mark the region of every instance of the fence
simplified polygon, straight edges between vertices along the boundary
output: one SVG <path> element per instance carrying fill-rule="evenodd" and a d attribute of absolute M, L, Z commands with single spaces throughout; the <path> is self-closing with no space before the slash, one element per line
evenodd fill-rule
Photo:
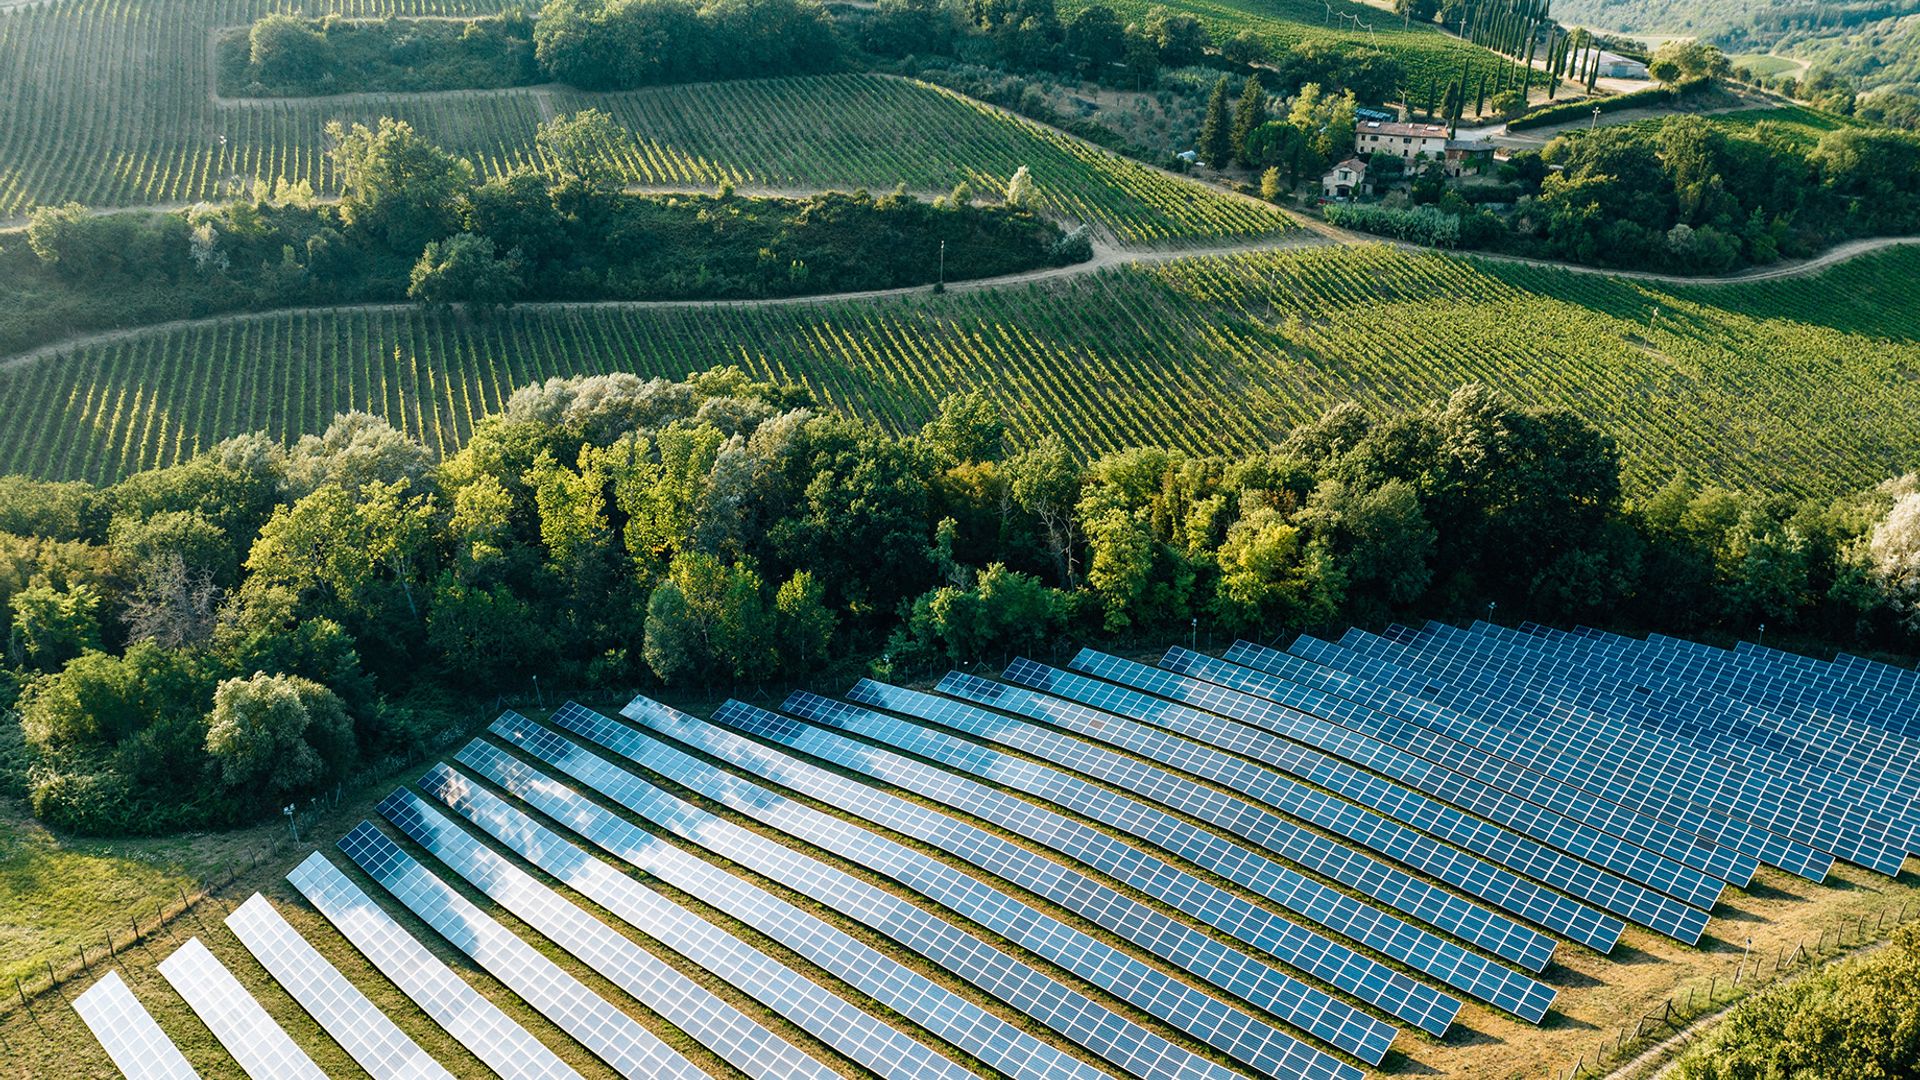
<path fill-rule="evenodd" d="M 1695 1020 L 1719 1012 L 1788 977 L 1859 947 L 1884 940 L 1912 916 L 1920 916 L 1920 906 L 1910 901 L 1856 918 L 1831 930 L 1823 930 L 1811 946 L 1803 940 L 1789 949 L 1783 945 L 1771 957 L 1744 952 L 1730 977 L 1711 973 L 1707 987 L 1690 987 L 1682 999 L 1677 991 L 1658 1007 L 1634 1021 L 1564 1071 L 1554 1073 L 1554 1080 L 1596 1080 L 1614 1075 L 1618 1069 L 1665 1037 L 1674 1043 L 1673 1052 L 1664 1059 L 1675 1058 L 1704 1033 L 1690 1027 Z"/>

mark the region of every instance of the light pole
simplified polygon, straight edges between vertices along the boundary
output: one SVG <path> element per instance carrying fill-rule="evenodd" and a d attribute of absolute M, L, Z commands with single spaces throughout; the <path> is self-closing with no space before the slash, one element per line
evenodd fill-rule
<path fill-rule="evenodd" d="M 1597 105 L 1593 108 L 1592 119 L 1592 124 L 1590 130 L 1597 130 L 1597 125 L 1603 111 L 1601 107 Z"/>
<path fill-rule="evenodd" d="M 1757 644 L 1764 645 L 1764 635 L 1766 628 L 1765 623 L 1760 623 L 1758 626 L 1758 637 Z"/>
<path fill-rule="evenodd" d="M 288 818 L 293 841 L 297 844 L 299 841 L 299 837 L 297 827 L 297 820 L 295 816 L 295 805 L 289 804 L 282 808 L 282 814 Z"/>
<path fill-rule="evenodd" d="M 1486 609 L 1486 621 L 1492 624 L 1494 617 L 1494 613 L 1498 602 L 1489 600 Z"/>
<path fill-rule="evenodd" d="M 544 702 L 543 695 L 540 689 L 537 675 L 533 675 L 532 678 L 533 685 L 536 692 L 536 698 L 539 708 L 544 710 Z"/>
<path fill-rule="evenodd" d="M 1191 621 L 1191 632 L 1190 649 L 1197 652 L 1197 630 L 1198 620 L 1196 615 Z"/>
<path fill-rule="evenodd" d="M 947 241 L 940 241 L 939 256 L 939 264 L 938 291 L 944 291 L 944 266 Z"/>

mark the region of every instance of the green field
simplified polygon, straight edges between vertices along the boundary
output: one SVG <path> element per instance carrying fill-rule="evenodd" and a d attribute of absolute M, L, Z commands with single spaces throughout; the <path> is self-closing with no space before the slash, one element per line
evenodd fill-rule
<path fill-rule="evenodd" d="M 1131 243 L 1258 234 L 1281 227 L 1281 218 L 1255 204 L 1213 193 L 931 86 L 878 76 L 847 75 L 671 87 L 617 94 L 589 94 L 551 87 L 445 95 L 392 94 L 353 98 L 214 102 L 209 97 L 207 37 L 217 26 L 243 24 L 265 7 L 239 1 L 142 7 L 122 0 L 61 1 L 0 13 L 0 101 L 9 102 L 8 122 L 0 128 L 0 218 L 24 214 L 30 207 L 73 200 L 98 207 L 183 203 L 220 197 L 253 178 L 308 180 L 322 193 L 335 190 L 323 129 L 329 120 L 369 122 L 391 114 L 474 162 L 484 175 L 538 161 L 532 138 L 541 120 L 587 107 L 601 107 L 638 134 L 639 151 L 624 163 L 635 184 L 709 188 L 721 182 L 811 191 L 834 187 L 944 191 L 964 179 L 991 193 L 1023 164 L 1031 168 L 1044 207 Z M 348 14 L 437 13 L 438 4 L 342 4 Z"/>
<path fill-rule="evenodd" d="M 1920 307 L 1902 284 L 1920 272 L 1920 251 L 1907 249 L 1848 262 L 1817 277 L 1725 287 L 1659 287 L 1595 275 L 1359 247 L 1183 259 L 1031 286 L 869 301 L 655 310 L 523 307 L 479 323 L 403 309 L 250 316 L 131 336 L 0 374 L 0 471 L 103 480 L 177 460 L 236 432 L 266 430 L 285 437 L 320 429 L 340 410 L 379 412 L 445 453 L 518 386 L 555 375 L 624 370 L 675 377 L 724 362 L 809 385 L 823 402 L 899 430 L 916 428 L 949 391 L 982 386 L 1001 399 L 1021 440 L 1057 430 L 1083 454 L 1134 444 L 1168 444 L 1198 453 L 1244 451 L 1267 443 L 1339 399 L 1405 408 L 1477 379 L 1530 401 L 1566 404 L 1615 433 L 1627 454 L 1632 481 L 1644 489 L 1680 470 L 1733 485 L 1802 495 L 1856 488 L 1912 465 L 1920 442 L 1910 420 L 1920 406 Z"/>
<path fill-rule="evenodd" d="M 1806 147 L 1812 147 L 1827 133 L 1844 127 L 1859 126 L 1859 122 L 1831 113 L 1801 105 L 1786 105 L 1778 107 L 1746 109 L 1700 117 L 1705 123 L 1738 134 L 1750 134 L 1763 125 Z M 1634 121 L 1633 126 L 1645 129 L 1657 128 L 1665 118 Z"/>
<path fill-rule="evenodd" d="M 1159 6 L 1196 16 L 1206 25 L 1217 44 L 1244 30 L 1253 30 L 1276 54 L 1303 42 L 1321 42 L 1376 49 L 1396 57 L 1402 64 L 1407 89 L 1419 101 L 1430 81 L 1443 83 L 1458 75 L 1467 61 L 1482 70 L 1511 61 L 1431 27 L 1404 27 L 1400 17 L 1378 7 L 1346 0 L 1249 0 L 1099 0 L 1119 13 L 1123 22 L 1143 19 L 1151 8 Z M 1059 6 L 1064 19 L 1093 0 L 1067 0 Z"/>

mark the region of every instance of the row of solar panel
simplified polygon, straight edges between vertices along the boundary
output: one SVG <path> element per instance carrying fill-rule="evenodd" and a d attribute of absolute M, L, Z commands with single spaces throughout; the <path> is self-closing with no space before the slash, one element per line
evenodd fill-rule
<path fill-rule="evenodd" d="M 851 696 L 923 723 L 799 694 L 784 707 L 810 724 L 731 702 L 715 718 L 725 725 L 926 798 L 1022 837 L 1196 920 L 1202 930 L 980 828 L 639 699 L 626 712 L 646 733 L 570 705 L 552 722 L 645 768 L 857 864 L 871 867 L 1236 1057 L 1276 1075 L 1342 1075 L 1343 1066 L 1209 993 L 1200 993 L 941 862 L 718 769 L 648 733 L 662 735 L 800 794 L 923 842 L 1086 917 L 1146 951 L 1340 1049 L 1377 1063 L 1393 1029 L 1259 959 L 1269 955 L 1389 1014 L 1442 1034 L 1460 1003 L 1419 981 L 1420 974 L 1537 1022 L 1552 1004 L 1552 989 L 1473 950 L 1541 971 L 1554 943 L 1508 914 L 1606 951 L 1618 940 L 1621 924 L 1598 907 L 1692 941 L 1705 925 L 1681 900 L 1710 905 L 1722 880 L 1497 787 L 1455 746 L 1316 690 L 1287 704 L 1285 684 L 1258 670 L 1187 654 L 1173 657 L 1218 685 L 1086 653 L 1075 664 L 1113 681 L 1104 683 L 1027 664 L 1008 674 L 1060 697 L 953 675 L 940 689 L 1164 762 L 1176 773 L 1053 730 L 929 695 L 863 682 Z M 562 809 L 610 836 L 632 827 L 579 799 L 567 784 L 583 783 L 657 825 L 739 861 L 881 930 L 1087 1046 L 1141 1076 L 1199 1075 L 1194 1058 L 949 924 L 793 850 L 711 816 L 530 722 L 505 716 L 493 733 L 568 775 L 563 784 L 479 741 L 462 752 L 461 763 L 566 823 Z M 623 989 L 655 988 L 649 1008 L 742 1054 L 741 1032 L 755 1032 L 748 1072 L 805 1075 L 794 1049 L 742 1016 L 714 1010 L 675 972 L 456 830 L 417 796 L 397 792 L 381 809 L 410 838 Z M 342 841 L 342 849 L 404 904 L 623 1074 L 699 1072 L 638 1024 L 576 985 L 367 824 Z M 1080 1070 L 1037 1044 L 999 1053 L 1013 1075 L 1076 1075 Z M 456 810 L 498 800 L 441 765 L 422 784 Z M 644 849 L 695 882 L 704 864 L 637 830 L 622 858 Z M 1169 862 L 1047 806 L 1117 829 L 1184 862 Z M 1307 926 L 1208 881 L 1214 874 L 1313 924 Z M 1508 912 L 1503 916 L 1393 866 L 1398 862 Z M 1122 690 L 1121 682 L 1210 706 L 1208 713 Z M 934 724 L 1041 758 L 1044 766 L 935 729 Z M 1281 862 L 1166 812 L 1197 818 L 1286 860 Z M 708 944 L 707 958 L 746 972 L 743 958 Z M 704 883 L 732 912 L 749 897 Z M 1212 779 L 1247 798 L 1226 795 L 1179 773 Z M 1204 931 L 1235 937 L 1257 952 L 1229 948 Z M 1380 856 L 1329 839 L 1293 820 L 1326 830 Z M 990 1046 L 954 1042 L 994 1064 Z M 1414 751 L 1452 754 L 1452 768 Z M 518 812 L 499 802 L 486 820 Z M 1562 798 L 1536 783 L 1526 794 Z"/>
<path fill-rule="evenodd" d="M 1725 755 L 1707 753 L 1628 728 L 1628 734 L 1614 738 L 1615 751 L 1635 752 L 1627 743 L 1652 744 L 1667 754 L 1667 761 L 1691 764 L 1684 772 L 1669 772 L 1669 784 L 1687 785 L 1728 813 L 1741 814 L 1781 833 L 1872 868 L 1895 873 L 1912 843 L 1912 827 L 1873 810 L 1874 805 L 1898 805 L 1903 816 L 1911 816 L 1911 797 L 1836 769 L 1809 769 L 1774 760 L 1770 749 L 1754 748 L 1751 756 L 1772 767 L 1772 772 L 1751 768 L 1745 772 L 1731 765 Z M 1488 700 L 1537 702 L 1542 699 L 1538 684 L 1519 685 L 1509 680 L 1496 682 L 1483 692 Z M 1407 644 L 1375 645 L 1370 650 L 1416 666 L 1439 647 L 1422 652 Z M 1632 719 L 1611 718 L 1590 712 L 1570 722 L 1591 725 L 1610 723 L 1609 734 L 1632 723 Z M 1459 632 L 1439 629 L 1428 636 L 1458 646 Z M 1528 723 L 1523 711 L 1508 706 L 1508 723 Z M 1607 668 L 1585 673 L 1586 680 L 1607 678 Z M 1415 669 L 1415 675 L 1444 674 L 1429 666 Z"/>
<path fill-rule="evenodd" d="M 1696 781 L 1677 777 L 1667 749 L 1646 746 L 1636 733 L 1614 725 L 1603 728 L 1604 738 L 1576 739 L 1577 722 L 1566 717 L 1548 717 L 1552 730 L 1526 741 L 1524 726 L 1504 698 L 1492 697 L 1468 706 L 1475 714 L 1470 719 L 1451 709 L 1446 716 L 1477 724 L 1481 738 L 1535 765 L 1573 775 L 1588 769 L 1589 775 L 1582 779 L 1592 798 L 1625 802 L 1668 826 L 1653 833 L 1669 844 L 1699 842 L 1726 848 L 1814 878 L 1823 877 L 1832 863 L 1819 849 L 1784 838 L 1724 812 L 1727 800 L 1712 801 L 1695 794 Z M 1295 642 L 1291 651 L 1323 667 L 1353 674 L 1376 695 L 1383 690 L 1418 696 L 1440 693 L 1443 687 L 1428 676 L 1387 665 L 1383 661 L 1326 643 L 1309 639 Z M 1622 744 L 1634 747 L 1633 752 L 1621 752 Z"/>
<path fill-rule="evenodd" d="M 1594 638 L 1543 642 L 1497 628 L 1478 628 L 1472 632 L 1437 626 L 1428 628 L 1418 646 L 1428 670 L 1458 680 L 1460 669 L 1469 665 L 1483 677 L 1494 672 L 1506 673 L 1502 685 L 1549 695 L 1578 687 L 1588 708 L 1607 707 L 1616 717 L 1678 733 L 1690 746 L 1730 752 L 1757 768 L 1773 768 L 1794 775 L 1796 784 L 1841 795 L 1881 814 L 1885 830 L 1910 836 L 1913 825 L 1913 798 L 1920 789 L 1920 777 L 1909 772 L 1915 746 L 1910 739 L 1831 717 L 1790 716 L 1695 685 L 1649 678 L 1632 664 L 1630 650 Z"/>
<path fill-rule="evenodd" d="M 1762 831 L 1776 857 L 1789 842 L 1804 850 L 1770 861 L 1818 878 L 1836 855 L 1885 872 L 1896 872 L 1911 844 L 1911 827 L 1865 808 L 1895 806 L 1910 820 L 1913 805 L 1903 797 L 1904 784 L 1884 779 L 1869 787 L 1870 770 L 1810 770 L 1782 760 L 1764 745 L 1753 748 L 1751 758 L 1770 767 L 1740 770 L 1720 755 L 1707 756 L 1673 737 L 1635 725 L 1645 710 L 1603 707 L 1612 700 L 1580 687 L 1552 689 L 1554 677 L 1587 684 L 1621 676 L 1622 669 L 1587 664 L 1525 665 L 1527 653 L 1552 651 L 1541 636 L 1479 628 L 1473 633 L 1438 626 L 1380 637 L 1351 632 L 1340 647 L 1313 641 L 1297 642 L 1290 652 L 1355 677 L 1347 692 L 1378 703 L 1388 694 L 1425 701 L 1427 710 L 1408 712 L 1436 723 L 1475 707 L 1499 723 L 1483 723 L 1482 746 L 1538 765 L 1572 770 L 1596 797 L 1615 799 L 1660 817 L 1676 838 L 1688 842 L 1727 837 L 1698 808 Z M 1263 663 L 1266 650 L 1240 645 L 1232 655 L 1242 662 Z M 1467 678 L 1464 690 L 1447 680 Z"/>

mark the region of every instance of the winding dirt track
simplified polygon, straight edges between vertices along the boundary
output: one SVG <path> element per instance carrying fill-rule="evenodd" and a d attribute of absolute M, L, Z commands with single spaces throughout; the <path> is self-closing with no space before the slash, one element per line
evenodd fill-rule
<path fill-rule="evenodd" d="M 1096 241 L 1093 259 L 1078 264 L 948 284 L 947 292 L 954 293 L 1049 283 L 1123 267 L 1152 265 L 1183 259 L 1364 244 L 1383 245 L 1414 253 L 1434 253 L 1434 249 L 1347 232 L 1318 222 L 1302 223 L 1305 227 L 1268 238 L 1218 245 L 1146 250 L 1122 248 Z M 1732 285 L 1807 276 L 1854 258 L 1895 247 L 1920 244 L 1920 237 L 1891 237 L 1855 241 L 1835 247 L 1815 258 L 1717 277 L 1706 278 L 1606 269 L 1515 257 L 1479 254 L 1450 256 L 1490 262 L 1501 262 L 1663 284 L 1701 286 Z M 177 320 L 74 336 L 0 359 L 0 371 L 9 371 L 74 351 L 151 334 L 226 322 L 241 323 L 282 316 L 334 312 L 398 312 L 418 309 L 412 302 L 388 302 L 345 305 L 290 307 Z M 844 293 L 756 299 L 559 301 L 520 303 L 517 309 L 541 311 L 608 309 L 631 311 L 802 306 L 879 300 L 929 292 L 927 285 Z"/>

